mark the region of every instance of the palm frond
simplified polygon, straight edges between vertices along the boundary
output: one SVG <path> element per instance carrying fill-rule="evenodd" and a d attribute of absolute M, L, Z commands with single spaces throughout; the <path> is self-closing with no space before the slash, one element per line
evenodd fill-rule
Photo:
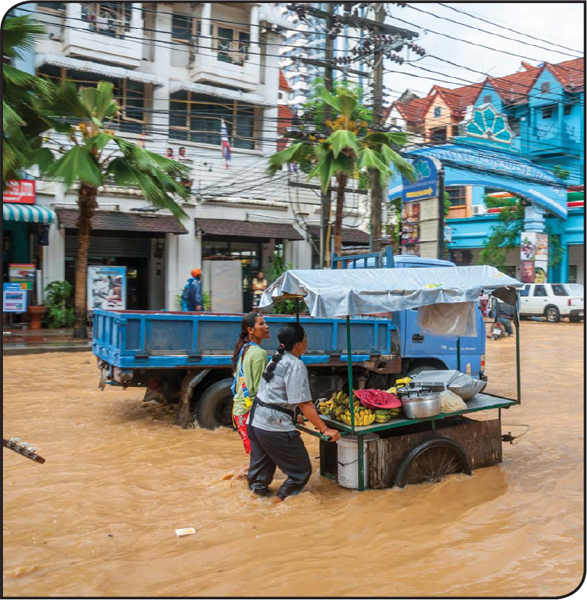
<path fill-rule="evenodd" d="M 412 164 L 402 157 L 395 151 L 388 146 L 382 146 L 380 151 L 381 155 L 387 164 L 394 168 L 398 172 L 412 182 L 416 180 L 414 168 L 413 168 Z"/>
<path fill-rule="evenodd" d="M 48 177 L 62 181 L 68 190 L 76 180 L 94 186 L 100 186 L 103 182 L 103 176 L 94 156 L 89 151 L 87 147 L 83 146 L 73 146 L 70 150 L 56 161 L 50 165 L 46 172 Z"/>
<path fill-rule="evenodd" d="M 37 107 L 50 117 L 55 117 L 64 118 L 71 117 L 83 119 L 85 118 L 89 119 L 92 115 L 81 101 L 74 83 L 66 80 L 55 87 L 53 91 L 49 97 L 41 100 Z"/>
<path fill-rule="evenodd" d="M 351 149 L 356 156 L 359 152 L 360 148 L 358 140 L 356 136 L 353 132 L 344 129 L 340 129 L 332 133 L 326 141 L 327 143 L 331 145 L 334 158 L 337 159 L 341 151 L 347 148 Z"/>
<path fill-rule="evenodd" d="M 2 43 L 3 55 L 12 58 L 21 58 L 23 55 L 23 51 L 33 50 L 36 38 L 46 32 L 44 26 L 37 22 L 28 14 L 23 16 L 10 16 L 5 19 L 2 28 Z"/>

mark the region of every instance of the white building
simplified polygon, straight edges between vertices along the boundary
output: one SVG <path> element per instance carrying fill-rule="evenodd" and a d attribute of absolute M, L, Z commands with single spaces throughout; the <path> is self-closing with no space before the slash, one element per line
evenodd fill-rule
<path fill-rule="evenodd" d="M 267 157 L 276 151 L 277 138 L 280 46 L 283 40 L 278 26 L 289 26 L 275 5 L 258 3 L 38 3 L 34 16 L 47 27 L 47 35 L 37 44 L 35 62 L 38 74 L 56 79 L 69 78 L 83 85 L 94 85 L 101 80 L 111 81 L 122 112 L 114 127 L 124 136 L 164 155 L 171 149 L 175 159 L 184 146 L 185 160 L 191 167 L 192 197 L 183 207 L 189 217 L 179 226 L 172 216 L 150 209 L 139 190 L 109 186 L 100 191 L 99 207 L 94 219 L 89 264 L 126 265 L 129 278 L 128 309 L 178 309 L 177 298 L 193 268 L 205 268 L 205 261 L 224 256 L 241 261 L 245 280 L 259 270 L 267 271 L 276 251 L 299 268 L 311 268 L 316 248 L 311 227 L 320 221 L 320 196 L 316 191 L 291 187 L 287 181 L 295 176 L 285 171 L 271 179 L 266 175 Z M 50 227 L 49 245 L 42 249 L 43 284 L 68 278 L 72 283 L 76 246 L 76 188 L 65 194 L 61 185 L 38 181 L 36 202 L 55 211 L 57 224 Z M 233 154 L 227 168 L 221 152 L 220 120 L 226 124 Z M 359 209 L 349 205 L 345 223 L 353 228 L 359 224 Z"/>

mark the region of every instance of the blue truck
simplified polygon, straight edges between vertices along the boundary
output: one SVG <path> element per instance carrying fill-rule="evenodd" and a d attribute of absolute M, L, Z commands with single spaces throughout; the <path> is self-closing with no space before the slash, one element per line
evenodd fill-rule
<path fill-rule="evenodd" d="M 184 427 L 195 421 L 202 427 L 212 429 L 221 426 L 231 427 L 232 395 L 230 390 L 233 380 L 231 364 L 233 349 L 241 327 L 242 314 L 191 313 L 164 311 L 138 311 L 95 310 L 92 347 L 100 370 L 100 388 L 109 385 L 146 388 L 145 399 L 154 398 L 169 403 L 177 403 L 176 423 Z M 456 337 L 427 336 L 417 327 L 417 309 L 377 316 L 351 318 L 353 377 L 357 387 L 386 389 L 392 386 L 397 378 L 431 369 L 457 369 Z M 308 351 L 302 358 L 309 370 L 311 387 L 314 397 L 328 397 L 347 385 L 347 369 L 346 320 L 341 318 L 315 319 L 301 315 L 300 322 L 307 331 Z M 333 258 L 333 268 L 391 268 L 454 267 L 452 262 L 408 256 L 393 256 L 390 249 L 383 253 Z M 463 337 L 460 341 L 460 362 L 462 370 L 480 378 L 484 378 L 485 331 L 482 314 L 478 309 L 477 337 Z M 276 346 L 276 334 L 280 326 L 295 319 L 293 315 L 266 315 L 272 339 L 264 344 L 270 356 Z"/>

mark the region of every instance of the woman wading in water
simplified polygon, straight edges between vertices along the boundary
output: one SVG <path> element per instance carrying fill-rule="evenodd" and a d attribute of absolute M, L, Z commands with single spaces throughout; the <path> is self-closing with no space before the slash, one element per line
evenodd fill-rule
<path fill-rule="evenodd" d="M 234 377 L 233 390 L 233 420 L 241 437 L 245 452 L 249 454 L 251 449 L 246 426 L 247 418 L 268 361 L 267 352 L 261 348 L 262 341 L 270 337 L 269 328 L 263 315 L 253 312 L 244 316 L 241 325 L 241 331 L 235 347 L 232 361 Z M 235 478 L 241 478 L 247 475 L 249 465 L 245 465 L 236 473 Z"/>
<path fill-rule="evenodd" d="M 258 495 L 265 496 L 269 494 L 268 486 L 272 482 L 277 465 L 288 477 L 278 491 L 273 502 L 281 502 L 288 496 L 298 494 L 305 486 L 311 475 L 311 465 L 307 450 L 294 424 L 296 408 L 324 435 L 334 442 L 341 438 L 338 431 L 327 427 L 318 414 L 312 400 L 307 369 L 299 357 L 307 350 L 307 340 L 303 327 L 297 323 L 288 323 L 281 328 L 278 334 L 280 346 L 265 371 L 249 416 L 247 427 L 251 450 L 248 478 L 249 488 Z"/>

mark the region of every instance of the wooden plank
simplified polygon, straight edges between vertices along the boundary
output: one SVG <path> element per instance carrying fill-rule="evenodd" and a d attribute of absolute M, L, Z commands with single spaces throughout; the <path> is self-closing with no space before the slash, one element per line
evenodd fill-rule
<path fill-rule="evenodd" d="M 368 482 L 370 488 L 387 488 L 393 486 L 397 470 L 401 462 L 407 453 L 426 440 L 439 437 L 444 437 L 455 441 L 463 447 L 471 463 L 472 468 L 476 469 L 497 464 L 502 461 L 502 454 L 501 427 L 499 419 L 483 421 L 477 421 L 463 417 L 457 419 L 447 420 L 436 424 L 438 429 L 423 431 L 416 431 L 401 435 L 399 431 L 390 431 L 387 436 L 367 445 L 368 459 Z"/>

